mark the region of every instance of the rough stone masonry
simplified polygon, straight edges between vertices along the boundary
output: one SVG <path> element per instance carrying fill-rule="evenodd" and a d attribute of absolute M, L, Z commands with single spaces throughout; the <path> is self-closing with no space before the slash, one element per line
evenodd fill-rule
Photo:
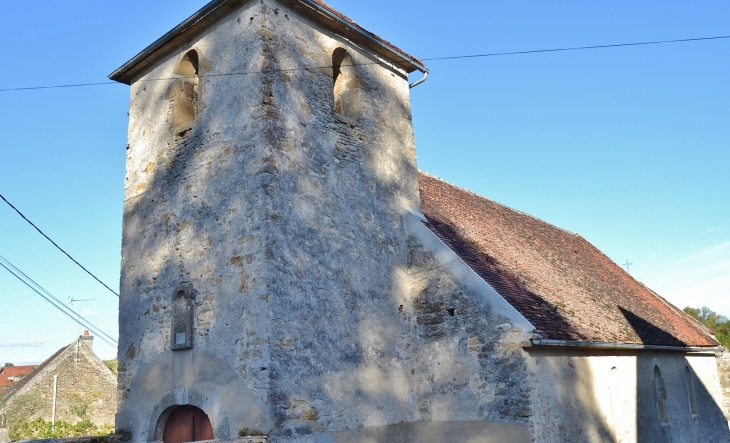
<path fill-rule="evenodd" d="M 134 441 L 160 440 L 166 414 L 179 403 L 197 405 L 209 416 L 217 439 L 231 439 L 243 428 L 263 431 L 274 441 L 396 441 L 428 441 L 430 435 L 442 441 L 489 441 L 511 433 L 515 442 L 529 437 L 530 404 L 521 345 L 528 337 L 507 318 L 484 307 L 475 294 L 461 287 L 404 227 L 407 209 L 419 210 L 418 181 L 406 70 L 356 41 L 341 36 L 289 1 L 244 1 L 205 30 L 180 41 L 132 83 L 125 188 L 120 316 L 118 430 L 133 432 Z M 186 329 L 175 330 L 175 292 L 180 284 L 189 284 L 192 311 L 191 348 L 171 350 L 178 334 L 184 344 Z"/>
<path fill-rule="evenodd" d="M 715 354 L 717 343 L 705 330 L 624 272 L 581 237 L 417 171 L 407 74 L 427 70 L 419 61 L 363 29 L 319 0 L 214 0 L 112 74 L 111 78 L 131 85 L 122 249 L 117 430 L 130 432 L 134 443 L 164 440 L 169 425 L 182 433 L 193 420 L 179 420 L 179 411 L 187 411 L 219 440 L 264 436 L 271 442 L 333 443 L 350 442 L 603 442 L 730 441 L 720 405 L 722 393 Z"/>

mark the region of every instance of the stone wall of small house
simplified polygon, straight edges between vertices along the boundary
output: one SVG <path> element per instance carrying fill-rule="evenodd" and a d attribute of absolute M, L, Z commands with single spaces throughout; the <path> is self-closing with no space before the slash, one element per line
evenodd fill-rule
<path fill-rule="evenodd" d="M 27 421 L 40 417 L 47 421 L 51 421 L 54 383 L 54 375 L 58 375 L 56 397 L 56 420 L 76 423 L 84 419 L 82 410 L 86 409 L 86 418 L 96 425 L 113 424 L 116 411 L 116 378 L 109 368 L 104 365 L 84 343 L 71 345 L 50 364 L 37 374 L 8 401 L 7 409 L 12 412 L 11 416 L 16 416 L 16 408 Z"/>

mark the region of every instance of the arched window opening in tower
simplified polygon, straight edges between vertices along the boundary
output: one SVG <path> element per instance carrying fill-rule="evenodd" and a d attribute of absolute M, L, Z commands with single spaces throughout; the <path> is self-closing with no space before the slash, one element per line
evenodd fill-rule
<path fill-rule="evenodd" d="M 174 72 L 178 77 L 173 82 L 168 96 L 172 101 L 172 125 L 176 133 L 184 132 L 189 128 L 191 123 L 197 118 L 199 110 L 199 59 L 197 51 L 191 49 L 183 56 Z"/>
<path fill-rule="evenodd" d="M 360 84 L 355 64 L 352 58 L 348 52 L 342 48 L 338 48 L 333 53 L 333 76 L 334 84 L 333 88 L 334 102 L 334 109 L 335 113 L 348 119 L 357 119 L 361 107 Z"/>

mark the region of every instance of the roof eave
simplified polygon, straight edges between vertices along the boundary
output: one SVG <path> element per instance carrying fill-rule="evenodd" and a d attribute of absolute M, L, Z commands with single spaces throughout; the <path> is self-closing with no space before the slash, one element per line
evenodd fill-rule
<path fill-rule="evenodd" d="M 162 48 L 176 41 L 183 41 L 191 31 L 195 32 L 197 27 L 204 26 L 204 22 L 221 17 L 248 0 L 213 0 L 143 50 L 108 76 L 109 79 L 130 85 L 140 74 L 143 70 L 158 61 L 163 55 L 158 53 Z M 369 42 L 376 45 L 379 49 L 400 60 L 407 72 L 419 71 L 427 73 L 428 69 L 421 63 L 407 54 L 385 44 L 358 26 L 350 23 L 312 0 L 297 0 L 302 4 L 331 19 L 339 26 L 359 37 L 365 39 Z"/>
<path fill-rule="evenodd" d="M 621 350 L 663 351 L 669 351 L 691 353 L 716 353 L 722 351 L 722 346 L 672 346 L 643 344 L 621 343 L 593 342 L 574 341 L 568 340 L 540 339 L 531 339 L 532 346 L 539 347 L 581 348 L 590 349 Z"/>
<path fill-rule="evenodd" d="M 110 74 L 108 78 L 128 85 L 132 83 L 135 75 L 158 60 L 154 56 L 156 52 L 173 41 L 180 38 L 184 34 L 201 24 L 204 19 L 226 12 L 220 9 L 224 6 L 232 7 L 236 3 L 240 3 L 246 0 L 213 0 L 168 32 L 151 44 L 123 65 Z"/>
<path fill-rule="evenodd" d="M 351 23 L 316 2 L 312 0 L 297 0 L 301 3 L 332 20 L 342 27 L 346 30 L 374 44 L 381 49 L 405 62 L 407 72 L 419 71 L 427 74 L 430 71 L 421 62 L 408 54 L 394 47 L 387 45 L 382 41 L 356 24 Z"/>

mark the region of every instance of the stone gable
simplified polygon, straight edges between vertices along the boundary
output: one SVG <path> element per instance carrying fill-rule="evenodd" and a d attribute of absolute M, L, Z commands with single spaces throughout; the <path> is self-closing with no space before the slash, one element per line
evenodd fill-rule
<path fill-rule="evenodd" d="M 87 344 L 87 340 L 78 340 L 59 351 L 7 392 L 3 398 L 3 404 L 8 427 L 13 426 L 12 420 L 31 421 L 37 417 L 51 422 L 54 382 L 54 376 L 57 376 L 56 407 L 56 420 L 76 423 L 87 417 L 95 425 L 113 424 L 116 411 L 116 378 L 109 368 L 94 354 Z"/>

